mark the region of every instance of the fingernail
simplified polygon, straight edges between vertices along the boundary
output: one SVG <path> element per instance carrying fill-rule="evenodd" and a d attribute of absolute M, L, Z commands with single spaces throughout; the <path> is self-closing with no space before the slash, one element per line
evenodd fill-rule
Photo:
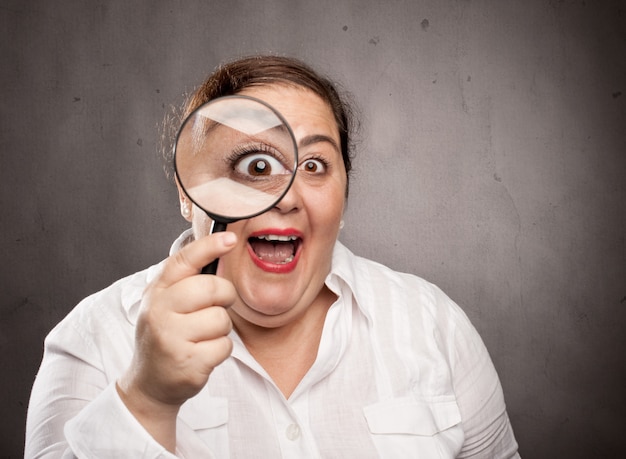
<path fill-rule="evenodd" d="M 235 234 L 231 232 L 223 232 L 222 235 L 222 240 L 223 244 L 227 246 L 231 246 L 235 244 L 237 240 L 237 238 Z"/>

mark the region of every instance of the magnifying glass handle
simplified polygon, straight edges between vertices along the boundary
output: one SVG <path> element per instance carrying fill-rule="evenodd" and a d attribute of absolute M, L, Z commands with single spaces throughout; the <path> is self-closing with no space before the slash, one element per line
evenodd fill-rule
<path fill-rule="evenodd" d="M 204 274 L 211 274 L 215 275 L 216 274 L 219 261 L 219 257 L 212 262 L 204 267 L 201 272 Z M 210 231 L 210 234 L 212 234 L 225 231 L 227 227 L 227 224 L 219 221 L 213 220 Z"/>

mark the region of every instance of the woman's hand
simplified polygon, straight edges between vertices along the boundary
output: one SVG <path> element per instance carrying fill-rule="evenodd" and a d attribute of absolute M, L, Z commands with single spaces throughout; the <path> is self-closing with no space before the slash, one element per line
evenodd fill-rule
<path fill-rule="evenodd" d="M 197 394 L 206 383 L 212 370 L 229 356 L 232 350 L 232 342 L 227 336 L 233 326 L 226 310 L 234 302 L 236 295 L 234 287 L 228 280 L 212 275 L 200 274 L 202 267 L 231 250 L 236 242 L 236 236 L 229 232 L 221 232 L 194 241 L 166 260 L 164 268 L 158 277 L 149 285 L 144 293 L 136 329 L 136 347 L 130 367 L 118 382 L 118 391 L 126 406 L 158 442 L 174 453 L 176 416 L 181 405 L 188 399 Z"/>

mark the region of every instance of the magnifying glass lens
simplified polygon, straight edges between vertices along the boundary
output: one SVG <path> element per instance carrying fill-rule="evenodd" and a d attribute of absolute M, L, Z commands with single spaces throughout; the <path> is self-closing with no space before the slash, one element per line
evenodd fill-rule
<path fill-rule="evenodd" d="M 178 135 L 175 152 L 175 166 L 178 180 L 190 199 L 213 219 L 227 223 L 254 216 L 274 207 L 287 191 L 290 186 L 297 168 L 297 149 L 292 131 L 282 116 L 274 109 L 260 100 L 244 96 L 230 96 L 214 100 L 202 106 L 191 114 L 184 123 Z"/>

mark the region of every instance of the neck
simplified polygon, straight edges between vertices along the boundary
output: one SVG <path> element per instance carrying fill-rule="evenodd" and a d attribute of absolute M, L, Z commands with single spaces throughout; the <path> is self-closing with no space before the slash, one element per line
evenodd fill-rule
<path fill-rule="evenodd" d="M 316 359 L 327 311 L 337 298 L 331 291 L 324 287 L 314 302 L 300 316 L 281 326 L 273 328 L 266 328 L 246 321 L 235 314 L 231 314 L 234 325 L 245 346 L 254 358 L 267 372 L 287 399 L 311 367 Z"/>

